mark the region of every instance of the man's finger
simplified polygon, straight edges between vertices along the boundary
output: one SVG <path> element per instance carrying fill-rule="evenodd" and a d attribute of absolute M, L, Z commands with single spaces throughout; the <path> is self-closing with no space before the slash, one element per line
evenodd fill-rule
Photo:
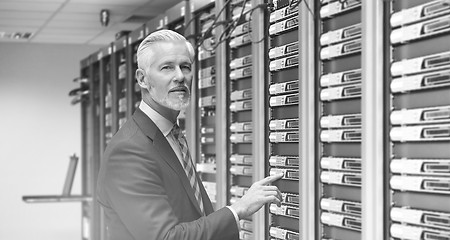
<path fill-rule="evenodd" d="M 279 174 L 272 175 L 265 178 L 261 180 L 260 179 L 260 184 L 262 185 L 266 185 L 271 183 L 282 178 L 284 175 L 284 173 L 277 173 Z"/>

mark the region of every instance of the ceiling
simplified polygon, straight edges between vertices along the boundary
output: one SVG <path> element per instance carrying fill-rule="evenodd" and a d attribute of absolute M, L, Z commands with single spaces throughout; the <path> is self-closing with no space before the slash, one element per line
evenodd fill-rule
<path fill-rule="evenodd" d="M 152 18 L 164 12 L 171 7 L 177 4 L 181 0 L 0 0 L 0 42 L 60 43 L 71 44 L 92 44 L 105 45 L 115 40 L 116 33 L 126 30 L 134 30 Z M 100 21 L 100 11 L 103 9 L 108 9 L 110 13 L 110 18 L 108 26 L 102 27 Z"/>

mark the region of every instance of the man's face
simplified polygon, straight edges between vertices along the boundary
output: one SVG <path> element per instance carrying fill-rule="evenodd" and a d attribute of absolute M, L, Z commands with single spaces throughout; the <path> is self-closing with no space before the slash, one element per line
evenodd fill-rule
<path fill-rule="evenodd" d="M 150 53 L 145 57 L 150 57 L 146 71 L 145 77 L 146 87 L 150 94 L 151 100 L 167 108 L 178 111 L 184 109 L 189 105 L 191 84 L 193 76 L 192 73 L 192 64 L 188 50 L 185 42 L 181 41 L 175 41 L 173 42 L 163 42 L 157 43 L 151 47 Z"/>

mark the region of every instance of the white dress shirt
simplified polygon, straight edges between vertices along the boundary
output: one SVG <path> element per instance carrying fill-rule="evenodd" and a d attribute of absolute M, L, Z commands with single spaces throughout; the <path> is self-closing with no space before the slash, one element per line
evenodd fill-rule
<path fill-rule="evenodd" d="M 177 139 L 170 133 L 175 123 L 170 121 L 157 112 L 146 103 L 142 100 L 139 107 L 155 124 L 166 138 L 169 144 L 175 153 L 182 167 L 183 165 L 183 161 L 181 149 Z M 230 209 L 234 216 L 239 230 L 240 230 L 239 218 L 235 210 L 229 206 L 225 206 Z"/>

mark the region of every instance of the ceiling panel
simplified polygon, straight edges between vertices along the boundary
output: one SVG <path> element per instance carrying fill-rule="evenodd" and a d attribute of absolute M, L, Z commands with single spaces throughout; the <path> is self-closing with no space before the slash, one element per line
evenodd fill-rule
<path fill-rule="evenodd" d="M 13 43 L 20 42 L 28 42 L 27 40 L 21 39 L 14 39 L 4 38 L 0 38 L 0 42 L 15 42 Z"/>
<path fill-rule="evenodd" d="M 96 29 L 101 29 L 100 23 L 97 21 L 90 21 L 92 22 L 86 21 L 65 21 L 60 20 L 56 21 L 50 21 L 47 25 L 47 27 L 53 28 L 57 27 L 62 28 L 64 27 L 69 28 L 73 28 L 73 27 L 77 28 Z"/>
<path fill-rule="evenodd" d="M 10 41 L 27 42 L 92 44 L 106 45 L 114 41 L 116 33 L 126 30 L 132 31 L 141 26 L 151 18 L 165 12 L 169 8 L 180 2 L 182 0 L 0 0 L 0 42 Z M 110 18 L 109 25 L 105 27 L 101 26 L 100 21 L 100 11 L 103 9 L 110 9 Z M 33 33 L 31 39 L 27 40 L 19 40 L 7 38 L 18 33 L 24 33 L 29 32 Z"/>
<path fill-rule="evenodd" d="M 109 30 L 103 32 L 97 36 L 96 36 L 89 41 L 90 44 L 103 44 L 105 45 L 110 43 L 114 41 L 115 39 L 115 34 L 118 32 L 115 30 Z"/>
<path fill-rule="evenodd" d="M 37 19 L 42 20 L 47 19 L 52 16 L 53 13 L 51 12 L 44 12 L 24 11 L 18 11 L 4 10 L 0 10 L 0 19 Z"/>
<path fill-rule="evenodd" d="M 1 26 L 23 26 L 38 27 L 45 23 L 45 20 L 41 20 L 33 19 L 35 20 L 17 19 L 3 19 L 0 23 L 0 29 L 1 31 Z"/>
<path fill-rule="evenodd" d="M 23 26 L 0 26 L 0 32 L 17 32 L 15 31 L 24 32 L 36 32 L 39 28 L 40 27 Z"/>
<path fill-rule="evenodd" d="M 116 14 L 128 14 L 135 10 L 135 9 L 140 6 L 125 6 L 113 5 L 95 4 L 73 3 L 70 2 L 64 6 L 61 10 L 61 12 L 80 13 L 95 13 L 99 14 L 101 9 L 109 9 L 111 14 L 111 15 Z"/>
<path fill-rule="evenodd" d="M 96 14 L 82 13 L 84 14 L 70 13 L 59 13 L 52 19 L 52 23 L 53 21 L 60 22 L 58 21 L 65 22 L 87 22 L 96 26 L 101 27 L 100 18 L 99 14 L 95 13 Z M 128 15 L 112 15 L 109 20 L 109 24 L 114 24 L 118 22 L 122 22 Z"/>
<path fill-rule="evenodd" d="M 39 2 L 36 1 L 30 2 L 15 1 L 5 2 L 1 1 L 0 4 L 0 10 L 6 10 L 23 11 L 25 10 L 39 12 L 53 12 L 57 10 L 62 4 L 62 3 Z"/>
<path fill-rule="evenodd" d="M 31 42 L 44 43 L 65 43 L 82 44 L 86 44 L 89 39 L 88 37 L 74 36 L 73 37 L 67 36 L 36 36 L 38 37 L 32 39 Z"/>
<path fill-rule="evenodd" d="M 2 2 L 11 2 L 28 3 L 63 3 L 71 0 L 0 0 Z M 92 0 L 94 1 L 96 0 Z"/>
<path fill-rule="evenodd" d="M 76 28 L 46 28 L 39 32 L 41 33 L 40 34 L 60 35 L 66 35 L 75 34 L 95 36 L 103 31 L 103 29 L 96 29 Z"/>
<path fill-rule="evenodd" d="M 64 12 L 60 12 L 54 16 L 52 20 L 59 21 L 88 21 L 92 22 L 97 21 L 98 23 L 100 18 L 99 13 L 74 13 Z"/>
<path fill-rule="evenodd" d="M 94 0 L 96 1 L 88 0 L 71 0 L 72 3 L 84 3 L 91 4 L 94 2 L 95 4 L 112 5 L 124 5 L 129 6 L 133 5 L 138 6 L 145 4 L 149 1 L 147 0 Z"/>

